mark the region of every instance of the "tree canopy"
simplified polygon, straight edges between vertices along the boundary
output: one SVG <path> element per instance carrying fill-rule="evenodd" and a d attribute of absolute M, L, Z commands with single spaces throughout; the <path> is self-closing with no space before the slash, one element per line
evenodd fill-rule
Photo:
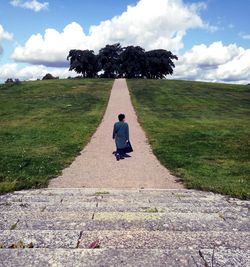
<path fill-rule="evenodd" d="M 71 59 L 70 60 L 70 66 L 69 70 L 73 70 L 80 74 L 82 74 L 84 78 L 92 78 L 96 76 L 97 76 L 98 68 L 98 62 L 97 57 L 92 50 L 70 50 L 67 60 Z"/>
<path fill-rule="evenodd" d="M 104 48 L 100 49 L 98 56 L 98 66 L 100 71 L 101 69 L 104 73 L 102 75 L 103 77 L 110 78 L 114 78 L 118 76 L 120 65 L 120 56 L 122 52 L 122 48 L 120 44 L 118 43 L 116 44 L 110 45 L 106 45 Z"/>
<path fill-rule="evenodd" d="M 163 49 L 158 49 L 149 51 L 145 51 L 141 46 L 133 46 L 121 47 L 120 42 L 112 45 L 107 45 L 99 51 L 98 55 L 95 55 L 93 50 L 70 50 L 67 58 L 70 62 L 70 66 L 69 70 L 73 70 L 81 75 L 85 78 L 92 78 L 98 76 L 108 78 L 118 78 L 116 77 L 133 78 L 164 79 L 168 74 L 172 75 L 175 67 L 173 60 L 178 60 L 178 57 L 171 52 Z"/>

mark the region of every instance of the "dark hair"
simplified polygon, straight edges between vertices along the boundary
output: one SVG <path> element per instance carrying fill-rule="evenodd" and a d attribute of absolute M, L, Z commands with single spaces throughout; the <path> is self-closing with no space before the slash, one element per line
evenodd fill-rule
<path fill-rule="evenodd" d="M 125 116 L 124 114 L 119 114 L 118 117 L 119 121 L 124 121 L 122 120 L 126 117 Z"/>

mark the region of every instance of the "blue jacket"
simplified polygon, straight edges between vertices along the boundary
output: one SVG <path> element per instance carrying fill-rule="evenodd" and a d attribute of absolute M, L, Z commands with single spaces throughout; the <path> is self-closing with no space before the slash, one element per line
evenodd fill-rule
<path fill-rule="evenodd" d="M 129 140 L 129 127 L 127 123 L 125 122 L 119 122 L 121 121 L 114 123 L 113 134 L 113 139 L 115 139 L 115 142 L 118 149 L 122 149 L 126 147 L 127 147 L 127 140 Z"/>

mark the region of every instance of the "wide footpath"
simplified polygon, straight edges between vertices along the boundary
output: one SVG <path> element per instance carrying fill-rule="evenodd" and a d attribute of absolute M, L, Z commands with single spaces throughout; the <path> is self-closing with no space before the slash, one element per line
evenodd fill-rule
<path fill-rule="evenodd" d="M 0 196 L 0 266 L 140 266 L 250 266 L 250 207 L 249 202 L 211 193 L 184 189 L 182 184 L 159 163 L 152 152 L 145 135 L 138 122 L 130 100 L 125 80 L 115 80 L 108 106 L 102 122 L 90 142 L 72 164 L 64 170 L 61 176 L 51 180 L 50 188 L 45 189 L 18 191 Z M 119 112 L 125 113 L 131 130 L 131 140 L 135 150 L 131 158 L 117 162 L 112 154 L 114 147 L 111 137 L 113 124 Z"/>
<path fill-rule="evenodd" d="M 107 108 L 102 121 L 97 130 L 86 147 L 82 150 L 80 154 L 68 168 L 64 169 L 61 176 L 51 180 L 49 187 L 100 187 L 123 188 L 183 188 L 176 177 L 172 176 L 167 169 L 162 166 L 152 152 L 151 148 L 147 141 L 145 133 L 138 122 L 136 114 L 132 104 L 125 79 L 117 79 L 114 83 Z M 128 121 L 130 132 L 130 138 L 134 151 L 131 158 L 127 158 L 118 162 L 117 163 L 112 152 L 116 149 L 114 141 L 112 138 L 113 126 L 118 119 L 119 113 L 125 113 L 127 123 Z"/>

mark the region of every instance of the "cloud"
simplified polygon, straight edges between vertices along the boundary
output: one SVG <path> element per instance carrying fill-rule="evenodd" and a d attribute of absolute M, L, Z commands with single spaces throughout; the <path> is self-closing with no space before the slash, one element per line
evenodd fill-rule
<path fill-rule="evenodd" d="M 0 23 L 0 41 L 5 40 L 3 39 L 8 40 L 12 40 L 13 36 L 14 35 L 10 33 L 5 31 L 2 25 Z"/>
<path fill-rule="evenodd" d="M 57 32 L 55 29 L 46 29 L 43 37 L 41 34 L 36 34 L 31 36 L 26 43 L 25 46 L 20 46 L 16 47 L 12 55 L 13 59 L 20 62 L 26 62 L 37 65 L 43 65 L 53 67 L 65 67 L 70 64 L 65 60 L 70 49 L 78 48 L 79 49 L 85 49 L 89 48 L 86 44 L 87 40 L 82 28 L 79 24 L 73 22 L 65 27 L 62 33 Z"/>
<path fill-rule="evenodd" d="M 187 62 L 194 62 L 199 66 L 204 67 L 215 66 L 226 63 L 226 62 L 231 60 L 233 58 L 238 54 L 238 49 L 236 45 L 235 44 L 231 44 L 228 46 L 223 46 L 222 42 L 220 40 L 219 42 L 215 42 L 213 43 L 209 46 L 203 45 L 205 44 L 197 45 L 193 46 L 193 47 L 190 51 L 186 52 L 184 56 L 183 55 L 183 60 Z"/>
<path fill-rule="evenodd" d="M 25 9 L 29 9 L 35 11 L 35 12 L 39 12 L 39 11 L 48 9 L 49 3 L 47 2 L 40 2 L 36 0 L 27 1 L 17 0 L 14 0 L 10 1 L 10 4 L 15 7 L 20 7 Z"/>
<path fill-rule="evenodd" d="M 13 36 L 13 34 L 5 31 L 2 25 L 0 23 L 0 54 L 4 53 L 3 52 L 2 41 L 5 40 L 12 40 Z"/>
<path fill-rule="evenodd" d="M 139 45 L 148 50 L 158 48 L 162 48 L 177 52 L 183 47 L 183 38 L 188 30 L 194 28 L 202 28 L 213 31 L 214 28 L 203 22 L 199 15 L 199 11 L 205 8 L 205 4 L 200 3 L 191 5 L 185 4 L 180 0 L 141 0 L 134 6 L 128 6 L 127 10 L 120 15 L 116 16 L 109 20 L 103 21 L 98 25 L 91 26 L 89 30 L 89 34 L 86 34 L 78 23 L 73 22 L 66 26 L 62 32 L 59 32 L 55 29 L 46 29 L 44 35 L 39 33 L 31 36 L 24 45 L 19 45 L 13 52 L 12 57 L 15 61 L 26 62 L 33 64 L 42 64 L 48 66 L 67 66 L 68 64 L 65 59 L 70 49 L 92 49 L 97 52 L 100 48 L 108 44 L 120 42 L 123 46 L 130 45 Z"/>
<path fill-rule="evenodd" d="M 219 77 L 222 81 L 231 82 L 250 82 L 250 64 L 249 66 L 250 58 L 250 49 L 244 49 L 240 47 L 237 56 L 236 56 L 230 61 L 229 61 L 225 64 L 218 66 L 217 73 L 216 71 L 217 80 Z"/>
<path fill-rule="evenodd" d="M 5 64 L 0 66 L 0 82 L 4 82 L 7 78 L 11 78 L 15 79 L 17 78 L 21 80 L 32 80 L 41 79 L 45 74 L 50 73 L 55 77 L 66 78 L 70 76 L 73 77 L 77 75 L 76 73 L 68 71 L 68 68 L 49 68 L 42 65 L 34 65 L 21 67 L 19 64 L 15 63 L 11 63 L 9 64 Z"/>
<path fill-rule="evenodd" d="M 217 27 L 219 26 L 213 26 L 212 24 L 212 26 L 209 24 L 205 24 L 205 25 L 204 29 L 205 27 L 209 32 L 213 33 L 221 29 L 222 28 Z"/>
<path fill-rule="evenodd" d="M 214 42 L 208 46 L 203 44 L 194 46 L 191 50 L 187 51 L 184 55 L 179 58 L 179 62 L 177 62 L 173 78 L 181 79 L 198 80 L 217 82 L 249 83 L 250 79 L 250 49 L 246 49 L 239 47 L 235 44 L 231 44 L 225 47 L 222 42 Z"/>
<path fill-rule="evenodd" d="M 250 34 L 246 34 L 244 35 L 240 36 L 245 40 L 250 40 Z"/>

